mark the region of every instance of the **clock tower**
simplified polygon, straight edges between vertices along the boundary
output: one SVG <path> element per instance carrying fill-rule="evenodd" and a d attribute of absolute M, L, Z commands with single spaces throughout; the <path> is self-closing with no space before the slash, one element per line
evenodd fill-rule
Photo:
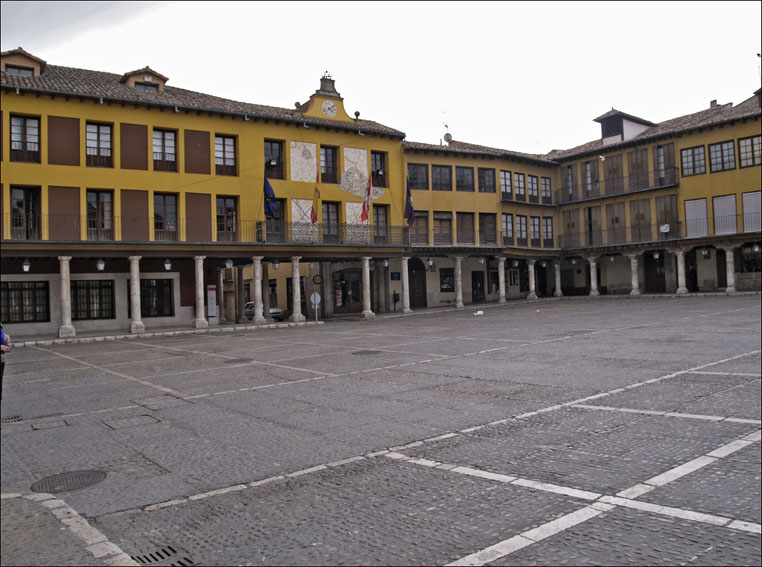
<path fill-rule="evenodd" d="M 321 77 L 320 87 L 310 98 L 308 102 L 299 106 L 305 116 L 349 122 L 353 121 L 347 114 L 344 108 L 343 99 L 337 91 L 332 77 L 327 72 Z"/>

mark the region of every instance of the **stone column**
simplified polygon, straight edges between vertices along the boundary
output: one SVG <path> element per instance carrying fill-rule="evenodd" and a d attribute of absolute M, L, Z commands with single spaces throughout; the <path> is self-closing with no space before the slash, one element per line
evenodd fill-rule
<path fill-rule="evenodd" d="M 193 328 L 208 328 L 208 321 L 205 316 L 204 305 L 204 262 L 205 256 L 194 256 L 195 268 L 195 281 L 196 287 L 195 291 L 196 297 L 195 318 L 193 321 Z"/>
<path fill-rule="evenodd" d="M 736 293 L 735 282 L 734 248 L 728 247 L 724 248 L 726 257 L 726 274 L 727 282 L 726 293 Z"/>
<path fill-rule="evenodd" d="M 498 269 L 499 291 L 499 298 L 498 303 L 502 304 L 506 303 L 505 275 L 505 257 L 498 257 Z"/>
<path fill-rule="evenodd" d="M 536 292 L 535 273 L 535 266 L 536 260 L 530 259 L 528 261 L 529 293 L 527 299 L 533 300 L 537 298 Z"/>
<path fill-rule="evenodd" d="M 300 274 L 299 262 L 302 257 L 295 256 L 291 256 L 292 272 L 292 314 L 289 319 L 291 322 L 305 322 L 305 317 L 301 312 L 301 297 Z"/>
<path fill-rule="evenodd" d="M 382 260 L 377 260 L 375 263 L 375 270 L 376 278 L 375 276 L 376 298 L 376 312 L 388 312 L 389 310 L 387 306 L 387 296 L 388 298 L 386 279 L 386 270 Z"/>
<path fill-rule="evenodd" d="M 677 271 L 678 287 L 676 291 L 677 294 L 684 294 L 688 293 L 686 285 L 685 260 L 685 251 L 682 249 L 677 249 L 675 253 L 677 260 Z"/>
<path fill-rule="evenodd" d="M 554 263 L 555 288 L 554 295 L 556 297 L 562 297 L 563 295 L 561 281 L 561 264 L 560 260 Z"/>
<path fill-rule="evenodd" d="M 73 337 L 77 335 L 72 323 L 71 314 L 71 295 L 70 264 L 71 256 L 59 256 L 60 284 L 60 300 L 61 322 L 58 332 L 59 338 Z"/>
<path fill-rule="evenodd" d="M 223 269 L 219 268 L 217 269 L 218 281 L 218 296 L 219 314 L 219 318 L 220 322 L 225 321 L 226 319 L 224 313 L 224 274 Z"/>
<path fill-rule="evenodd" d="M 372 319 L 376 317 L 371 308 L 370 270 L 369 265 L 371 258 L 369 257 L 362 257 L 362 305 L 363 309 L 361 313 L 361 318 L 366 319 Z"/>
<path fill-rule="evenodd" d="M 409 284 L 408 269 L 408 263 L 409 257 L 401 257 L 401 269 L 402 291 L 402 313 L 411 313 L 412 311 L 410 307 Z"/>
<path fill-rule="evenodd" d="M 462 261 L 463 257 L 457 256 L 453 258 L 455 259 L 454 277 L 456 308 L 461 308 L 465 305 L 463 303 L 462 282 Z"/>
<path fill-rule="evenodd" d="M 597 276 L 597 258 L 591 256 L 588 260 L 590 267 L 590 274 L 591 290 L 589 294 L 591 296 L 599 296 Z"/>
<path fill-rule="evenodd" d="M 271 308 L 270 299 L 269 274 L 269 262 L 263 262 L 262 267 L 262 284 L 261 288 L 263 308 L 263 316 L 266 322 L 271 322 L 270 311 L 270 306 Z"/>
<path fill-rule="evenodd" d="M 631 289 L 630 296 L 636 296 L 641 294 L 639 287 L 638 259 L 637 253 L 628 255 L 630 259 L 631 275 Z"/>
<path fill-rule="evenodd" d="M 253 264 L 253 276 L 252 287 L 254 304 L 255 304 L 253 321 L 255 325 L 260 325 L 266 323 L 263 313 L 262 288 L 262 256 L 252 256 Z"/>
<path fill-rule="evenodd" d="M 139 333 L 144 331 L 145 327 L 142 321 L 140 289 L 140 277 L 139 262 L 142 256 L 129 256 L 130 266 L 130 280 L 131 318 L 130 331 L 134 333 Z"/>

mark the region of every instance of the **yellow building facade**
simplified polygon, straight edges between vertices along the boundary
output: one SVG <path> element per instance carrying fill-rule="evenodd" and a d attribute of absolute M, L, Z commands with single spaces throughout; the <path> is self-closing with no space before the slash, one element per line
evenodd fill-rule
<path fill-rule="evenodd" d="M 599 118 L 601 138 L 574 148 L 538 156 L 447 139 L 445 146 L 406 141 L 404 132 L 348 113 L 331 77 L 324 74 L 316 91 L 290 109 L 234 101 L 173 87 L 166 76 L 149 68 L 118 74 L 58 67 L 19 49 L 2 54 L 2 228 L 1 316 L 7 331 L 18 336 L 76 336 L 77 332 L 116 330 L 139 333 L 152 328 L 187 326 L 201 328 L 230 321 L 268 324 L 282 313 L 293 322 L 351 314 L 371 319 L 374 313 L 545 296 L 733 291 L 760 288 L 760 92 L 737 105 L 712 103 L 708 109 L 657 124 L 613 109 Z"/>

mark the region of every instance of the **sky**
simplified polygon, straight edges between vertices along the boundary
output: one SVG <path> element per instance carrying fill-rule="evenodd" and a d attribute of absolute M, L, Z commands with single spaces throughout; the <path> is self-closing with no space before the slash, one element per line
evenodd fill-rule
<path fill-rule="evenodd" d="M 349 113 L 405 132 L 408 141 L 439 144 L 447 132 L 456 140 L 520 152 L 544 154 L 553 149 L 568 149 L 600 137 L 600 125 L 592 120 L 613 108 L 656 123 L 709 108 L 710 101 L 739 104 L 762 86 L 759 55 L 762 42 L 762 4 L 758 2 L 108 2 L 0 2 L 2 52 L 20 47 L 51 64 L 121 74 L 147 66 L 169 78 L 168 85 L 246 102 L 286 108 L 305 102 L 319 87 L 320 76 L 329 71 Z"/>

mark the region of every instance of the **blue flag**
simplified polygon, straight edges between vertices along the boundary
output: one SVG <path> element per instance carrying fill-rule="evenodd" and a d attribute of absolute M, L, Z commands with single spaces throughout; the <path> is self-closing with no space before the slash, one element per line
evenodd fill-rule
<path fill-rule="evenodd" d="M 415 217 L 412 197 L 409 179 L 409 176 L 407 179 L 407 185 L 406 200 L 404 212 L 404 216 L 406 219 L 409 226 L 411 226 L 415 221 Z"/>
<path fill-rule="evenodd" d="M 269 182 L 269 181 L 265 175 L 264 182 L 264 200 L 265 214 L 266 218 L 276 218 L 276 197 L 272 187 Z"/>

